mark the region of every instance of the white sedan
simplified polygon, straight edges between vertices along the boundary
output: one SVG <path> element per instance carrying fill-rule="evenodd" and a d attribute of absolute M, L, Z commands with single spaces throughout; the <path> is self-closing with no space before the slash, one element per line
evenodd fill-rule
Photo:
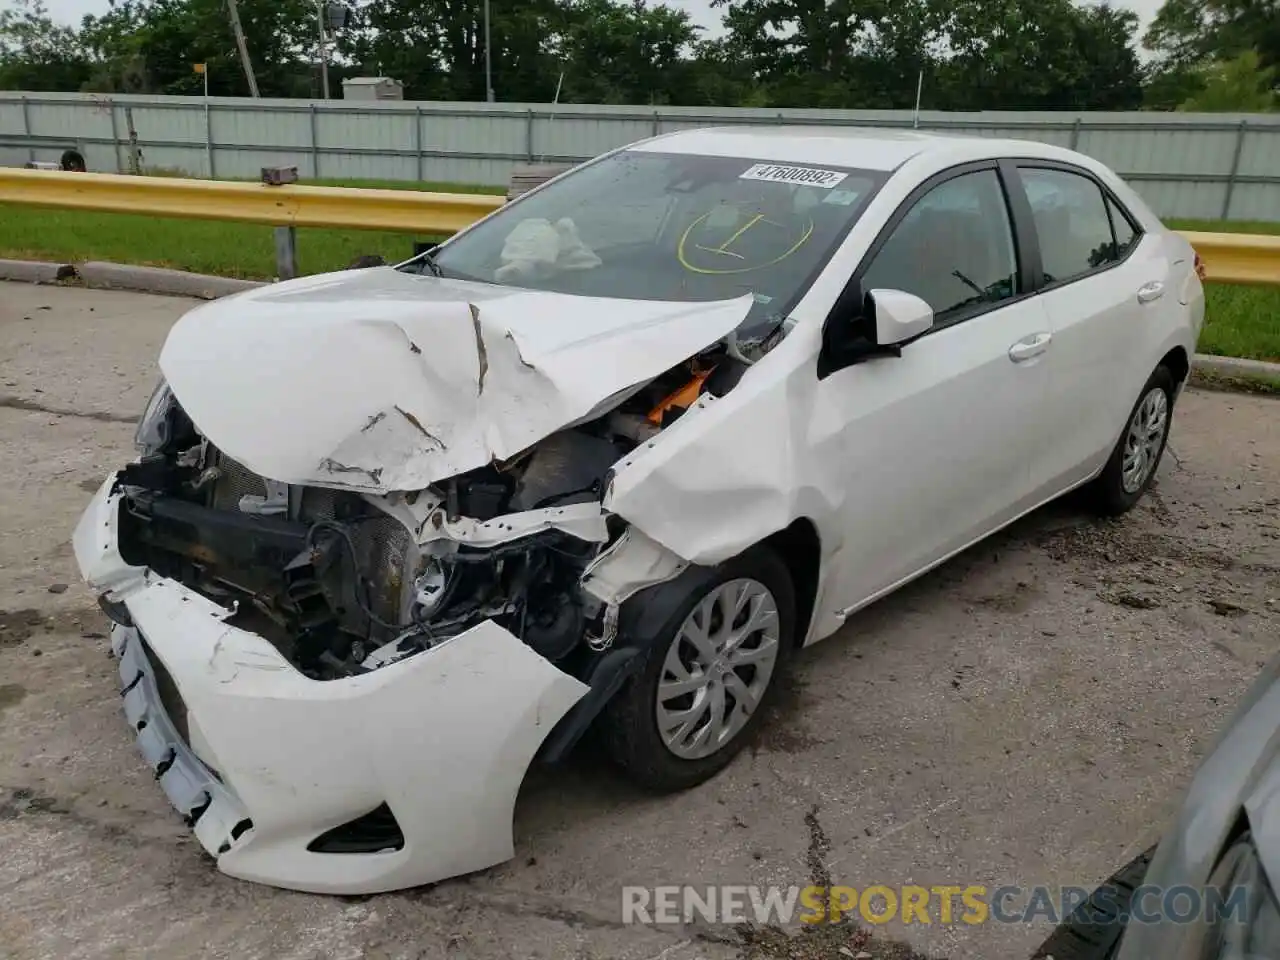
<path fill-rule="evenodd" d="M 160 784 L 226 874 L 299 890 L 361 894 L 435 881 L 510 858 L 513 800 L 531 762 L 559 758 L 591 727 L 634 780 L 657 790 L 691 787 L 721 770 L 754 732 L 794 650 L 835 633 L 851 614 L 1047 501 L 1085 483 L 1112 514 L 1132 508 L 1155 475 L 1204 314 L 1198 257 L 1118 176 L 1088 157 L 1043 144 L 880 131 L 788 127 L 684 131 L 633 144 L 569 171 L 408 263 L 283 282 L 195 308 L 174 326 L 159 359 L 164 377 L 138 427 L 139 458 L 106 479 L 75 532 L 77 562 L 111 618 L 127 717 Z"/>

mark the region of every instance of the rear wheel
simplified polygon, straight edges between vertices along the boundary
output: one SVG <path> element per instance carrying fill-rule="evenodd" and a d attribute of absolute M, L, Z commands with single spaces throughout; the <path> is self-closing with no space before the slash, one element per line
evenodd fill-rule
<path fill-rule="evenodd" d="M 601 722 L 610 754 L 639 785 L 658 791 L 678 790 L 701 783 L 723 769 L 746 743 L 762 719 L 795 643 L 795 594 L 787 569 L 773 552 L 759 546 L 714 568 L 693 568 L 675 580 L 639 594 L 628 603 L 651 610 L 670 609 L 660 622 L 646 629 L 643 616 L 633 617 L 627 640 L 646 648 L 639 670 L 611 702 Z"/>
<path fill-rule="evenodd" d="M 1094 482 L 1095 501 L 1101 512 L 1111 515 L 1120 515 L 1132 509 L 1151 485 L 1159 466 L 1167 441 L 1172 420 L 1175 380 L 1168 368 L 1161 366 L 1149 378 L 1102 473 Z"/>

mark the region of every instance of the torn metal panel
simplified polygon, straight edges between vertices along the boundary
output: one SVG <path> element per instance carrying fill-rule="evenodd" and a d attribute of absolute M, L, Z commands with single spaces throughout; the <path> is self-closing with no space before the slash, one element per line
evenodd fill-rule
<path fill-rule="evenodd" d="M 508 514 L 483 522 L 462 516 L 450 522 L 443 507 L 437 507 L 418 530 L 418 539 L 422 544 L 443 539 L 476 547 L 489 547 L 513 541 L 546 530 L 556 529 L 590 542 L 606 542 L 608 537 L 605 515 L 599 503 L 595 502 L 540 509 Z"/>
<path fill-rule="evenodd" d="M 810 346 L 818 331 L 797 330 L 751 369 L 731 392 L 718 399 L 703 394 L 678 421 L 663 430 L 658 438 L 639 447 L 615 466 L 612 482 L 604 498 L 605 509 L 620 516 L 668 550 L 694 564 L 713 565 L 729 559 L 804 516 L 819 522 L 834 516 L 847 495 L 847 478 L 840 475 L 840 458 L 832 455 L 838 438 L 815 403 L 818 383 L 809 367 L 794 362 Z"/>
<path fill-rule="evenodd" d="M 160 368 L 185 411 L 212 443 L 258 474 L 279 481 L 377 493 L 422 489 L 431 483 L 515 455 L 559 429 L 608 409 L 609 403 L 728 334 L 745 319 L 753 300 L 682 303 L 579 297 L 420 276 L 377 268 L 310 278 L 261 289 L 196 308 L 175 325 L 160 356 Z M 252 398 L 252 402 L 228 402 L 227 397 Z"/>
<path fill-rule="evenodd" d="M 462 515 L 450 521 L 444 499 L 425 491 L 410 497 L 394 494 L 386 497 L 366 496 L 367 500 L 405 525 L 419 544 L 453 542 L 475 547 L 490 547 L 510 542 L 547 530 L 558 530 L 591 542 L 606 542 L 608 537 L 604 511 L 598 501 L 510 513 L 483 522 Z"/>
<path fill-rule="evenodd" d="M 581 579 L 582 586 L 591 595 L 615 608 L 643 589 L 675 578 L 688 567 L 688 562 L 661 545 L 636 528 L 627 528 L 614 544 L 600 554 L 585 570 Z"/>

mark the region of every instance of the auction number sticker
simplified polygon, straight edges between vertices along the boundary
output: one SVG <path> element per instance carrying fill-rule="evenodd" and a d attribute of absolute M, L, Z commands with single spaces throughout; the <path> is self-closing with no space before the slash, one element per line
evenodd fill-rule
<path fill-rule="evenodd" d="M 847 177 L 846 173 L 823 169 L 762 163 L 751 167 L 740 175 L 740 179 L 776 182 L 830 189 L 841 183 Z"/>

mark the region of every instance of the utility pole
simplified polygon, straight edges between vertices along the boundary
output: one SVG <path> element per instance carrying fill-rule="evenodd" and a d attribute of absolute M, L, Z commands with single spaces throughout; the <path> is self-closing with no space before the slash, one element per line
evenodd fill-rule
<path fill-rule="evenodd" d="M 229 16 L 240 58 L 247 80 L 252 98 L 259 98 L 259 93 L 247 46 L 238 14 L 237 0 L 227 0 Z"/>
<path fill-rule="evenodd" d="M 327 100 L 330 96 L 329 77 L 327 63 L 326 42 L 324 21 L 326 9 L 325 0 L 317 0 L 316 4 L 318 31 L 318 54 L 321 71 L 323 98 Z"/>
<path fill-rule="evenodd" d="M 491 60 L 490 7 L 490 0 L 484 0 L 484 26 L 485 48 L 485 74 L 486 96 L 487 101 L 493 103 L 495 99 L 492 83 Z"/>

